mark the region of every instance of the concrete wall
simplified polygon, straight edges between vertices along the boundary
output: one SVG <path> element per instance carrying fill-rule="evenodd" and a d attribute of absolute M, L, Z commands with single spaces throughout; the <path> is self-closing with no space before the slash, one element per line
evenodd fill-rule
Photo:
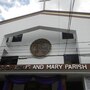
<path fill-rule="evenodd" d="M 3 38 L 2 38 L 4 35 L 19 31 L 23 30 L 36 26 L 47 26 L 51 27 L 60 28 L 67 29 L 68 25 L 68 17 L 60 16 L 49 15 L 39 14 L 41 15 L 37 15 L 35 16 L 26 18 L 19 20 L 4 24 L 0 25 L 0 29 L 1 37 L 0 35 L 1 40 L 0 38 L 0 43 L 2 42 Z M 79 41 L 78 46 L 79 54 L 81 54 L 80 58 L 80 62 L 82 63 L 87 62 L 85 63 L 89 63 L 89 59 L 87 61 L 84 56 L 81 55 L 84 54 L 90 54 L 90 49 L 89 51 L 90 47 L 90 43 L 89 41 L 90 37 L 89 33 L 90 35 L 90 29 L 89 31 L 90 27 L 90 24 L 89 26 L 90 22 L 90 19 L 80 18 L 73 17 L 72 20 L 71 28 L 72 30 L 76 30 L 77 38 L 78 43 Z M 53 36 L 55 36 L 54 34 Z M 89 56 L 87 57 L 89 58 Z"/>
<path fill-rule="evenodd" d="M 23 37 L 21 42 L 12 42 L 12 37 L 8 37 L 10 38 L 8 44 L 10 45 L 5 47 L 4 46 L 5 50 L 9 53 L 5 56 L 14 56 L 25 57 L 28 59 L 20 59 L 18 60 L 18 64 L 63 64 L 64 62 L 63 55 L 66 54 L 77 54 L 77 49 L 76 51 L 77 46 L 75 42 L 76 41 L 75 37 L 76 39 L 75 35 L 76 37 L 75 33 L 73 33 L 74 37 L 74 39 L 70 39 L 68 40 L 66 52 L 65 51 L 66 43 L 66 39 L 62 39 L 62 32 L 52 31 L 44 30 L 40 29 L 38 30 L 26 33 L 23 34 Z M 49 54 L 47 55 L 51 55 L 50 57 L 46 57 L 44 58 L 38 59 L 32 56 L 32 54 L 30 50 L 30 45 L 31 47 L 32 42 L 38 39 L 39 39 L 42 38 L 49 40 L 52 46 L 51 45 L 51 50 Z M 3 45 L 6 43 L 4 40 Z M 55 55 L 57 56 L 52 56 Z M 59 55 L 61 56 L 58 56 Z"/>
<path fill-rule="evenodd" d="M 71 29 L 75 29 L 77 34 L 78 47 L 79 53 L 80 55 L 81 53 L 80 59 L 81 63 L 90 63 L 90 29 L 89 31 L 90 27 L 90 19 L 88 19 L 82 18 L 84 19 L 80 18 L 73 18 L 72 21 Z"/>

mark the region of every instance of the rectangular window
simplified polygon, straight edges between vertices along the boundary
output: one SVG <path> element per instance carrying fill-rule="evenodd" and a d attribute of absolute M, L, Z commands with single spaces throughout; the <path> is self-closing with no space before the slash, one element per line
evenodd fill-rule
<path fill-rule="evenodd" d="M 78 54 L 65 54 L 64 57 L 64 63 L 67 64 L 79 64 L 79 58 Z"/>
<path fill-rule="evenodd" d="M 18 42 L 22 41 L 22 36 L 24 35 L 21 34 L 19 35 L 13 36 L 12 42 Z"/>
<path fill-rule="evenodd" d="M 7 38 L 6 41 L 7 44 L 9 42 L 9 38 Z"/>
<path fill-rule="evenodd" d="M 73 39 L 74 37 L 72 33 L 62 33 L 62 39 Z"/>
<path fill-rule="evenodd" d="M 19 56 L 3 56 L 1 59 L 0 64 L 3 65 L 17 65 L 18 57 Z"/>

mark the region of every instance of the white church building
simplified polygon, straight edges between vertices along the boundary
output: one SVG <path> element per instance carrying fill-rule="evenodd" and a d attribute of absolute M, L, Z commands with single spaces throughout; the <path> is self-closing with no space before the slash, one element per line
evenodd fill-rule
<path fill-rule="evenodd" d="M 36 0 L 36 1 L 35 4 L 36 5 L 36 9 L 31 11 L 30 14 L 18 17 L 3 21 L 0 22 L 0 65 L 30 65 L 41 64 L 39 65 L 45 64 L 43 65 L 50 64 L 90 64 L 90 17 L 90 13 L 83 12 L 77 11 L 77 8 L 79 8 L 77 5 L 78 1 L 74 2 L 74 0 L 69 0 L 69 2 L 65 2 L 65 0 L 45 0 L 42 2 L 43 0 Z M 90 77 L 89 79 L 90 74 L 89 71 L 85 72 L 79 71 L 64 72 L 64 69 L 62 72 L 58 72 L 57 70 L 54 72 L 51 71 L 51 75 L 55 74 L 56 73 L 60 75 L 64 75 L 67 76 L 68 80 L 74 81 L 78 81 L 79 80 L 84 82 L 84 89 L 82 90 L 90 90 Z M 5 72 L 0 71 L 0 72 L 4 74 L 4 75 L 8 73 L 10 74 L 15 73 L 13 74 L 19 73 L 24 74 L 24 72 L 25 71 L 16 72 L 18 71 L 12 72 L 14 71 Z M 27 74 L 33 74 L 35 73 L 36 74 L 41 73 L 50 74 L 50 72 L 46 71 L 46 73 L 42 71 L 32 73 L 34 72 L 32 71 L 31 73 L 29 72 L 25 72 Z M 61 90 L 69 90 L 64 88 L 64 89 Z M 17 90 L 15 89 L 8 89 L 11 90 Z M 50 90 L 54 90 L 52 89 L 47 89 Z M 35 1 L 35 0 L 33 0 L 31 1 Z"/>

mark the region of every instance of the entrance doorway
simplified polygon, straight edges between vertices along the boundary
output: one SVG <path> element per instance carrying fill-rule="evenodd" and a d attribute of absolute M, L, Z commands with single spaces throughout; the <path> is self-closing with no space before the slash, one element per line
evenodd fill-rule
<path fill-rule="evenodd" d="M 29 82 L 25 84 L 24 90 L 52 90 L 52 85 L 50 84 L 42 84 L 35 81 L 31 81 L 33 82 Z"/>
<path fill-rule="evenodd" d="M 69 76 L 69 78 L 66 82 L 66 84 L 67 90 L 84 90 L 83 82 L 83 78 L 78 75 L 79 76 L 75 76 L 71 75 L 73 76 Z"/>

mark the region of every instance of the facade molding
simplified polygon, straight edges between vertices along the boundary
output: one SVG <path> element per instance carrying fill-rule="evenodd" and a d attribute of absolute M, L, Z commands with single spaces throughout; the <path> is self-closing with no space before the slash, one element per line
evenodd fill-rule
<path fill-rule="evenodd" d="M 17 35 L 29 32 L 35 31 L 39 29 L 52 31 L 60 32 L 64 32 L 68 33 L 68 30 L 67 29 L 57 28 L 45 26 L 36 26 L 25 30 L 23 30 L 9 34 L 5 35 L 5 37 L 8 37 Z M 77 31 L 73 30 L 70 30 L 69 33 L 75 33 Z"/>
<path fill-rule="evenodd" d="M 7 20 L 2 21 L 1 20 L 0 25 L 8 23 L 19 20 L 30 17 L 40 14 L 49 15 L 61 16 L 68 17 L 70 16 L 73 17 L 86 19 L 90 19 L 90 13 L 74 12 L 62 11 L 55 11 L 47 10 L 43 10 L 41 11 L 40 11 L 30 14 L 22 16 L 17 17 Z"/>

